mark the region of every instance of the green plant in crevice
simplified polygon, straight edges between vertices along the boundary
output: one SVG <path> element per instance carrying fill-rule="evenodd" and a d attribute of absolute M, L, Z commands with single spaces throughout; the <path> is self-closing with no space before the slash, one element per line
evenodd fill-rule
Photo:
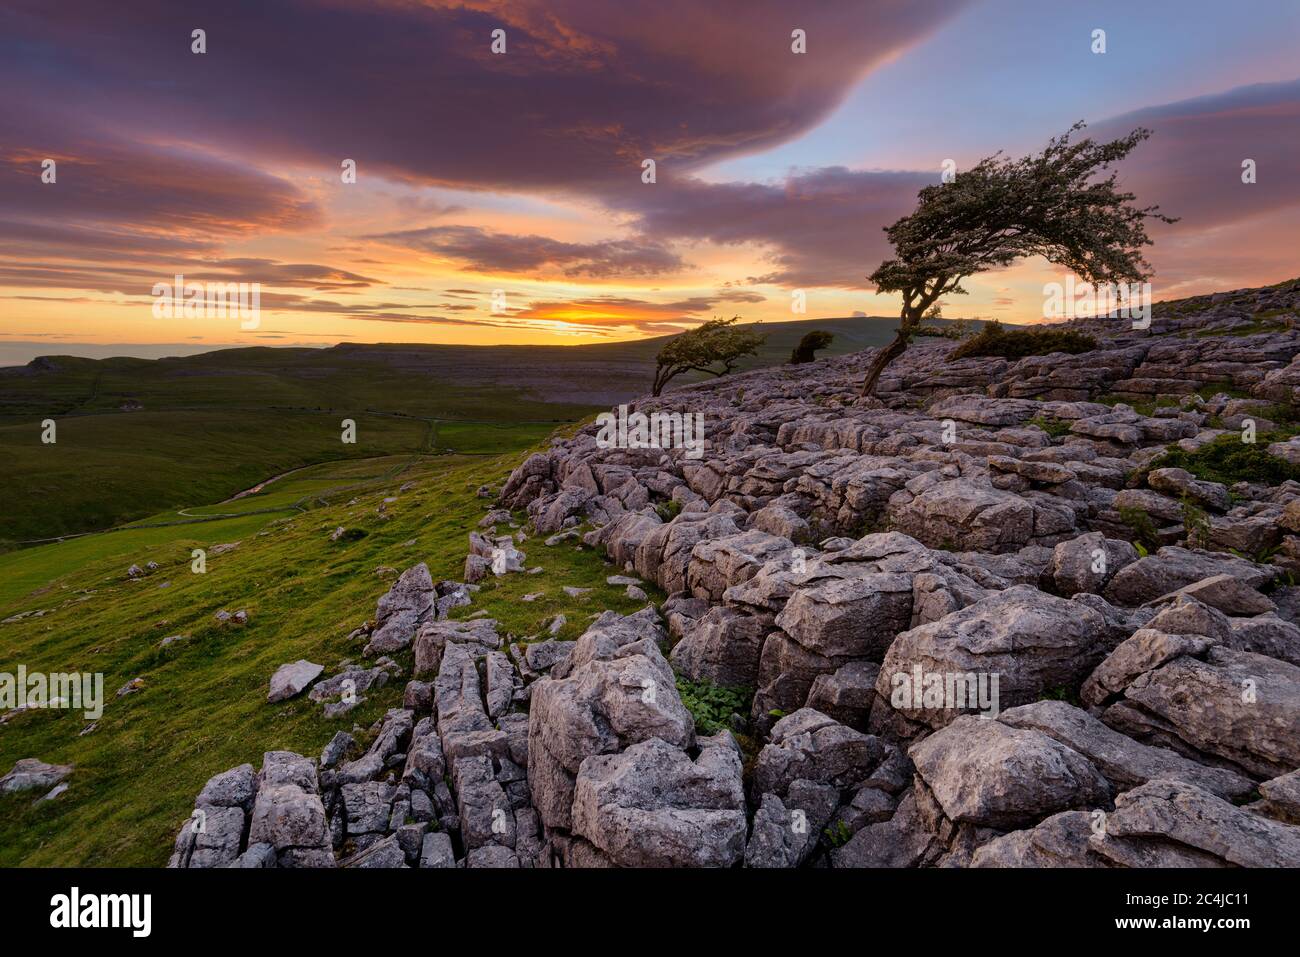
<path fill-rule="evenodd" d="M 1181 510 L 1187 545 L 1194 548 L 1209 548 L 1211 525 L 1206 511 L 1196 504 L 1189 495 L 1184 494 L 1181 499 Z"/>
<path fill-rule="evenodd" d="M 730 729 L 732 714 L 748 715 L 754 692 L 749 688 L 718 685 L 706 680 L 693 681 L 679 674 L 676 678 L 676 687 L 683 703 L 694 719 L 697 733 L 706 736 Z"/>
<path fill-rule="evenodd" d="M 1160 547 L 1160 543 L 1157 530 L 1149 514 L 1144 510 L 1135 506 L 1123 506 L 1118 509 L 1121 522 L 1128 527 L 1132 536 L 1131 540 L 1143 555 L 1155 551 Z"/>

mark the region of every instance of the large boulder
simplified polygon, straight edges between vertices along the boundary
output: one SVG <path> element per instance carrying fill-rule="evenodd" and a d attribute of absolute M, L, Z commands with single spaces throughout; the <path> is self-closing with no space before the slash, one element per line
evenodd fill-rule
<path fill-rule="evenodd" d="M 239 807 L 250 811 L 257 788 L 257 775 L 251 764 L 245 764 L 213 776 L 207 782 L 196 800 L 196 806 L 231 807 Z"/>
<path fill-rule="evenodd" d="M 687 571 L 686 587 L 694 596 L 719 602 L 727 588 L 748 581 L 768 560 L 777 560 L 789 554 L 793 547 L 791 540 L 756 529 L 752 529 L 741 533 L 720 538 L 703 540 L 693 547 Z"/>
<path fill-rule="evenodd" d="M 522 509 L 545 492 L 554 490 L 553 463 L 550 455 L 545 453 L 534 453 L 513 471 L 502 488 L 499 498 L 501 505 L 509 510 Z"/>
<path fill-rule="evenodd" d="M 1086 705 L 1095 706 L 1103 704 L 1122 694 L 1127 687 L 1140 676 L 1184 655 L 1201 656 L 1216 643 L 1216 639 L 1196 632 L 1188 634 L 1169 634 L 1153 626 L 1139 630 L 1116 647 L 1096 668 L 1083 684 L 1079 697 Z"/>
<path fill-rule="evenodd" d="M 884 744 L 877 737 L 862 733 L 810 708 L 804 708 L 779 720 L 772 728 L 771 740 L 760 751 L 754 770 L 753 790 L 758 794 L 770 792 L 785 797 L 795 781 L 809 781 L 842 789 L 866 779 L 880 764 L 886 753 Z"/>
<path fill-rule="evenodd" d="M 296 696 L 304 691 L 324 670 L 323 665 L 301 659 L 294 662 L 282 665 L 275 671 L 269 682 L 268 703 L 276 703 Z"/>
<path fill-rule="evenodd" d="M 1122 698 L 1109 706 L 1102 716 L 1106 724 L 1132 737 L 1170 748 L 1196 760 L 1231 768 L 1261 779 L 1284 774 L 1300 766 L 1300 667 L 1272 658 L 1213 645 L 1200 658 L 1186 653 L 1134 678 L 1124 689 Z"/>
<path fill-rule="evenodd" d="M 563 670 L 557 665 L 550 676 L 532 684 L 528 732 L 528 777 L 533 803 L 545 828 L 570 829 L 575 781 L 584 760 L 593 755 L 615 754 L 634 744 L 656 737 L 681 750 L 694 744 L 694 722 L 677 693 L 674 674 L 658 648 L 664 633 L 652 617 L 623 617 L 607 611 L 579 639 Z"/>
<path fill-rule="evenodd" d="M 773 616 L 766 614 L 750 615 L 722 606 L 714 606 L 700 618 L 691 620 L 686 626 L 683 638 L 672 649 L 670 660 L 678 671 L 694 681 L 706 680 L 722 686 L 756 687 L 760 658 L 765 639 L 774 629 Z"/>
<path fill-rule="evenodd" d="M 1031 542 L 1053 544 L 1071 536 L 1075 528 L 1075 513 L 1058 499 L 1032 498 L 995 488 L 988 479 L 956 478 L 929 485 L 916 492 L 901 490 L 889 498 L 888 514 L 892 527 L 933 548 L 995 552 L 1013 551 Z"/>
<path fill-rule="evenodd" d="M 195 869 L 226 867 L 232 865 L 240 855 L 243 832 L 246 819 L 243 809 L 239 807 L 200 806 L 196 809 L 189 825 L 194 834 L 193 848 L 187 866 Z"/>
<path fill-rule="evenodd" d="M 981 600 L 938 621 L 901 633 L 888 649 L 876 685 L 879 695 L 909 720 L 934 728 L 942 727 L 960 713 L 984 709 L 981 701 L 971 699 L 971 691 L 986 688 L 998 699 L 990 703 L 993 709 L 1029 703 L 1056 689 L 1075 689 L 1114 646 L 1104 614 L 1084 602 L 1061 599 L 1026 585 L 1017 585 Z M 946 693 L 934 700 L 924 694 L 917 678 L 927 686 L 944 687 Z M 967 691 L 950 700 L 945 688 L 960 686 Z"/>
<path fill-rule="evenodd" d="M 1250 616 L 1276 611 L 1276 605 L 1261 593 L 1229 574 L 1220 574 L 1203 579 L 1152 600 L 1148 604 L 1158 606 L 1184 598 L 1190 598 L 1230 616 Z"/>
<path fill-rule="evenodd" d="M 945 817 L 953 823 L 1007 829 L 1022 827 L 1062 810 L 1091 808 L 1108 803 L 1111 793 L 1107 780 L 1088 759 L 1040 731 L 1016 729 L 997 721 L 967 715 L 960 718 L 911 747 L 909 753 L 921 781 L 937 801 Z"/>
<path fill-rule="evenodd" d="M 1114 575 L 1103 591 L 1103 595 L 1113 603 L 1125 606 L 1136 606 L 1172 593 L 1183 587 L 1220 574 L 1232 576 L 1251 588 L 1258 588 L 1273 578 L 1276 571 L 1247 560 L 1220 553 L 1166 546 L 1155 553 L 1125 566 Z"/>
<path fill-rule="evenodd" d="M 1059 594 L 1068 597 L 1081 592 L 1100 594 L 1117 572 L 1138 559 L 1138 553 L 1132 544 L 1123 540 L 1109 539 L 1099 532 L 1091 532 L 1054 546 L 1051 571 L 1055 587 Z"/>
<path fill-rule="evenodd" d="M 734 519 L 728 512 L 682 512 L 673 521 L 646 529 L 642 540 L 635 550 L 634 568 L 641 577 L 656 583 L 668 594 L 688 590 L 687 576 L 695 546 L 701 542 L 721 539 L 741 532 Z"/>
<path fill-rule="evenodd" d="M 815 849 L 820 836 L 815 823 L 809 822 L 806 812 L 798 808 L 788 808 L 777 794 L 769 792 L 762 795 L 752 825 L 745 852 L 745 866 L 756 868 L 788 868 L 800 866 Z"/>
<path fill-rule="evenodd" d="M 1105 846 L 1114 838 L 1119 845 L 1151 843 L 1170 846 L 1173 851 L 1191 851 L 1193 860 L 1202 863 L 1208 858 L 1224 866 L 1255 867 L 1300 867 L 1300 828 L 1277 822 L 1250 812 L 1185 782 L 1157 780 L 1127 792 L 1116 799 L 1115 810 L 1106 816 L 1102 853 L 1111 858 L 1120 857 L 1120 848 L 1110 852 Z"/>
<path fill-rule="evenodd" d="M 435 589 L 427 564 L 421 562 L 406 570 L 379 601 L 376 612 L 376 626 L 363 653 L 368 656 L 391 653 L 406 647 L 412 639 L 419 625 L 434 613 Z"/>
<path fill-rule="evenodd" d="M 837 662 L 858 658 L 880 659 L 899 632 L 905 630 L 911 624 L 913 585 L 912 576 L 899 573 L 869 573 L 859 577 L 830 579 L 796 591 L 776 618 L 776 625 L 810 652 Z"/>
<path fill-rule="evenodd" d="M 1147 473 L 1147 483 L 1151 488 L 1181 498 L 1185 496 L 1203 506 L 1220 512 L 1229 510 L 1231 499 L 1228 489 L 1222 484 L 1197 480 L 1191 473 L 1179 468 L 1156 468 Z"/>
<path fill-rule="evenodd" d="M 1259 784 L 1261 800 L 1255 808 L 1268 816 L 1286 823 L 1300 825 L 1300 769 Z"/>
<path fill-rule="evenodd" d="M 1119 792 L 1159 778 L 1183 781 L 1230 800 L 1243 799 L 1256 788 L 1250 779 L 1226 769 L 1202 765 L 1167 749 L 1145 745 L 1113 730 L 1087 712 L 1061 701 L 1046 700 L 1004 711 L 998 719 L 1011 727 L 1039 731 L 1088 758 Z"/>
<path fill-rule="evenodd" d="M 553 495 L 537 499 L 529 504 L 528 512 L 537 533 L 541 535 L 549 535 L 578 522 L 585 517 L 591 507 L 595 497 L 589 489 L 573 487 L 564 489 Z"/>
<path fill-rule="evenodd" d="M 817 677 L 835 673 L 841 663 L 810 651 L 781 631 L 775 631 L 765 639 L 759 663 L 758 687 L 752 704 L 751 717 L 758 729 L 764 733 L 772 726 L 772 712 L 789 712 L 801 708 L 806 702 Z"/>
<path fill-rule="evenodd" d="M 315 768 L 310 760 L 291 752 L 275 751 L 265 753 L 257 794 L 252 812 L 248 836 L 248 844 L 268 843 L 275 849 L 280 866 L 333 866 L 330 831 L 321 797 Z"/>
<path fill-rule="evenodd" d="M 1014 831 L 990 841 L 975 849 L 970 866 L 980 868 L 1024 867 L 1045 868 L 1068 867 L 1077 868 L 1113 866 L 1098 852 L 1097 831 L 1093 822 L 1105 819 L 1095 817 L 1096 812 L 1073 810 L 1052 815 L 1033 827 Z"/>
<path fill-rule="evenodd" d="M 941 842 L 928 828 L 920 812 L 914 793 L 910 790 L 899 802 L 894 815 L 888 820 L 871 824 L 857 831 L 847 843 L 831 852 L 831 865 L 837 868 L 888 868 L 914 867 L 937 858 L 942 848 Z"/>
<path fill-rule="evenodd" d="M 809 691 L 806 706 L 822 713 L 842 723 L 861 730 L 865 729 L 875 698 L 875 686 L 879 673 L 879 665 L 865 661 L 853 661 L 841 666 L 834 673 L 818 675 Z"/>
<path fill-rule="evenodd" d="M 655 737 L 632 745 L 618 754 L 591 755 L 582 762 L 576 779 L 572 809 L 573 832 L 591 843 L 617 865 L 631 867 L 728 867 L 739 861 L 745 852 L 746 820 L 740 754 L 727 746 L 704 747 L 694 761 L 679 747 Z"/>
<path fill-rule="evenodd" d="M 440 670 L 434 683 L 434 706 L 445 761 L 452 767 L 460 757 L 487 753 L 504 754 L 508 747 L 506 733 L 497 729 L 487 713 L 475 654 L 470 646 L 463 644 L 450 644 L 444 653 Z"/>
<path fill-rule="evenodd" d="M 1228 622 L 1229 631 L 1224 643 L 1241 651 L 1247 651 L 1275 658 L 1300 666 L 1300 628 L 1270 612 L 1250 618 L 1233 618 Z"/>
<path fill-rule="evenodd" d="M 0 794 L 7 794 L 27 790 L 52 788 L 73 772 L 72 766 L 49 764 L 34 758 L 24 758 L 17 761 L 9 772 L 0 778 Z"/>
<path fill-rule="evenodd" d="M 472 657 L 480 656 L 499 649 L 502 643 L 497 631 L 497 624 L 493 619 L 481 618 L 456 621 L 429 621 L 421 626 L 415 639 L 414 652 L 414 675 L 419 676 L 437 672 L 441 665 L 442 656 L 449 645 L 463 645 L 469 650 Z"/>

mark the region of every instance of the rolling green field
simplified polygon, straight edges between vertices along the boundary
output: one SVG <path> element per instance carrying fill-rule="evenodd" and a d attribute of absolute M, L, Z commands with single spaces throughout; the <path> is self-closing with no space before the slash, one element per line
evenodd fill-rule
<path fill-rule="evenodd" d="M 440 383 L 426 374 L 344 351 L 239 349 L 174 360 L 93 360 L 59 357 L 0 374 L 0 471 L 8 480 L 6 504 L 0 511 L 0 550 L 113 527 L 159 512 L 221 501 L 271 476 L 321 462 L 404 453 L 497 454 L 594 411 L 590 405 L 535 401 L 514 388 Z M 343 420 L 355 421 L 356 443 L 343 443 Z M 56 442 L 42 442 L 45 420 L 56 423 Z"/>
<path fill-rule="evenodd" d="M 409 651 L 395 656 L 406 672 L 345 717 L 328 722 L 305 696 L 273 705 L 265 703 L 268 679 L 278 665 L 302 657 L 325 665 L 329 676 L 344 658 L 360 661 L 361 642 L 347 640 L 348 633 L 368 619 L 397 572 L 426 560 L 435 578 L 460 578 L 469 533 L 490 503 L 473 492 L 483 482 L 499 483 L 534 439 L 531 427 L 515 432 L 515 450 L 496 456 L 455 455 L 387 457 L 317 466 L 271 484 L 262 492 L 216 507 L 216 515 L 241 510 L 244 514 L 197 523 L 112 531 L 0 556 L 0 619 L 41 611 L 0 625 L 0 661 L 7 670 L 104 672 L 105 712 L 91 732 L 81 711 L 47 710 L 22 713 L 0 729 L 0 770 L 25 757 L 74 765 L 69 790 L 53 801 L 37 802 L 33 791 L 0 799 L 0 865 L 158 866 L 166 862 L 172 838 L 208 776 L 243 762 L 258 765 L 263 751 L 284 748 L 315 755 L 336 731 L 368 725 L 398 703 L 411 663 Z M 569 621 L 560 637 L 577 638 L 591 615 L 608 608 L 630 613 L 638 606 L 604 581 L 613 570 L 593 551 L 567 542 L 551 549 L 532 539 L 521 546 L 540 574 L 515 574 L 488 581 L 460 617 L 485 608 L 511 636 L 536 636 L 550 617 L 563 612 Z M 190 549 L 232 542 L 238 547 L 208 559 L 206 575 L 191 572 Z M 220 625 L 213 616 L 222 609 L 248 611 L 251 620 L 243 628 Z M 152 561 L 160 567 L 142 580 L 128 579 L 126 567 Z M 328 534 L 339 525 L 362 535 L 332 543 Z M 594 591 L 576 599 L 563 594 L 562 585 L 590 586 Z M 118 699 L 114 692 L 139 677 L 142 689 Z M 186 639 L 160 650 L 159 641 L 175 634 Z M 540 590 L 542 598 L 526 604 L 519 597 Z M 498 430 L 491 443 L 506 444 L 508 433 Z"/>

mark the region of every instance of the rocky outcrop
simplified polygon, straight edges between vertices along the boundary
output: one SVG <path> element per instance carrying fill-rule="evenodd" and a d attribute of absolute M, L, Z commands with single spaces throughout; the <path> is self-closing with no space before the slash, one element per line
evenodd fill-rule
<path fill-rule="evenodd" d="M 655 739 L 682 752 L 695 744 L 694 723 L 676 691 L 674 675 L 659 647 L 667 638 L 652 610 L 625 618 L 606 612 L 579 638 L 569 659 L 533 685 L 528 725 L 529 787 L 542 824 L 561 856 L 573 863 L 575 855 L 606 854 L 581 827 L 598 819 L 588 800 L 586 817 L 575 823 L 574 806 L 577 781 L 589 757 L 620 754 L 633 745 Z M 620 854 L 632 854 L 632 849 L 623 847 Z M 614 773 L 606 763 L 602 773 Z"/>
<path fill-rule="evenodd" d="M 423 562 L 406 570 L 398 579 L 387 594 L 380 598 L 370 639 L 364 650 L 366 656 L 389 654 L 408 646 L 414 637 L 419 626 L 428 621 L 444 619 L 452 608 L 470 603 L 469 593 L 464 585 L 447 581 L 434 584 L 428 569 Z"/>
<path fill-rule="evenodd" d="M 977 867 L 1292 867 L 1300 865 L 1300 829 L 1254 814 L 1185 782 L 1157 780 L 1119 795 L 1112 813 L 1074 811 L 1057 814 L 1032 828 L 997 837 L 974 852 L 972 864 Z"/>
<path fill-rule="evenodd" d="M 991 692 L 995 676 L 1000 708 L 1030 703 L 1058 689 L 1076 689 L 1112 648 L 1110 633 L 1103 612 L 1082 602 L 1064 600 L 1024 585 L 1017 584 L 934 622 L 900 634 L 889 648 L 879 673 L 876 690 L 883 701 L 894 703 L 892 710 L 912 721 L 931 728 L 940 728 L 962 712 L 980 710 L 979 681 L 982 674 Z M 943 695 L 928 700 L 917 684 L 933 674 L 943 679 Z M 965 682 L 950 696 L 948 676 L 969 676 L 973 679 Z"/>
<path fill-rule="evenodd" d="M 1158 312 L 1148 331 L 1100 319 L 1074 324 L 1097 339 L 1097 349 L 1077 355 L 950 358 L 950 341 L 915 342 L 886 372 L 874 399 L 856 395 L 864 354 L 732 375 L 637 401 L 639 413 L 699 413 L 706 424 L 705 455 L 674 447 L 608 448 L 587 425 L 521 462 L 470 536 L 465 582 L 523 572 L 528 538 L 601 555 L 607 583 L 648 606 L 631 616 L 597 611 L 577 641 L 565 641 L 564 619 L 542 640 L 505 634 L 490 618 L 448 619 L 478 585 L 434 582 L 423 564 L 407 570 L 380 601 L 365 652 L 414 659 L 402 707 L 329 743 L 318 762 L 278 753 L 213 779 L 195 804 L 208 829 L 177 837 L 176 866 L 537 867 L 1296 866 L 1300 861 L 1300 590 L 1286 585 L 1300 570 L 1300 482 L 1223 481 L 1186 457 L 1300 396 L 1300 334 L 1284 322 L 1270 331 L 1253 316 L 1300 308 L 1300 283 L 1194 299 Z M 311 687 L 310 698 L 331 705 L 347 682 L 377 687 L 402 667 L 381 656 L 368 669 L 349 665 Z M 1300 443 L 1278 440 L 1258 451 L 1300 463 Z M 564 594 L 590 603 L 595 593 L 568 586 Z M 752 691 L 748 716 L 732 711 Z M 524 600 L 557 593 L 551 582 Z"/>

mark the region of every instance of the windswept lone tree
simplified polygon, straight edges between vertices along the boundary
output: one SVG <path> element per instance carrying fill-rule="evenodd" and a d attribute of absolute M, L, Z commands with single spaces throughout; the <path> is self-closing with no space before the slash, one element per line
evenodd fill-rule
<path fill-rule="evenodd" d="M 1089 283 L 1134 283 L 1147 279 L 1152 272 L 1140 249 L 1151 243 L 1144 225 L 1148 218 L 1170 223 L 1177 221 L 1160 213 L 1158 206 L 1134 207 L 1134 194 L 1117 190 L 1115 173 L 1098 180 L 1096 174 L 1124 158 L 1152 132 L 1141 127 L 1119 139 L 1101 144 L 1087 137 L 1072 144 L 1071 136 L 1086 125 L 1079 121 L 1061 136 L 1052 138 L 1042 153 L 1013 161 L 995 153 L 946 184 L 921 188 L 916 211 L 885 228 L 896 257 L 883 262 L 869 278 L 880 292 L 902 293 L 901 323 L 896 338 L 873 359 L 860 393 L 871 395 L 884 369 L 905 350 L 927 312 L 946 294 L 963 294 L 962 279 L 985 270 L 1008 266 L 1022 257 L 1037 256 L 1069 269 Z"/>
<path fill-rule="evenodd" d="M 731 371 L 742 357 L 756 355 L 758 348 L 766 341 L 766 336 L 746 327 L 735 327 L 739 315 L 728 319 L 716 318 L 670 339 L 658 353 L 652 394 L 657 397 L 670 380 L 687 371 L 700 371 L 719 377 Z M 720 370 L 713 368 L 718 364 L 723 365 Z"/>

